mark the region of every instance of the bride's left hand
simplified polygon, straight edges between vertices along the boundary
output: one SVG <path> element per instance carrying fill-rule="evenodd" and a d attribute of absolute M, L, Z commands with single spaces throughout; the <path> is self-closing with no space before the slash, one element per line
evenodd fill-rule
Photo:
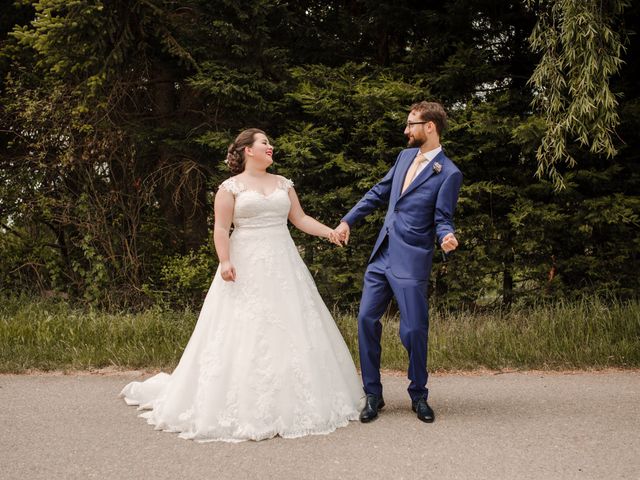
<path fill-rule="evenodd" d="M 332 243 L 340 247 L 344 246 L 343 245 L 341 239 L 342 238 L 340 234 L 334 230 L 331 230 L 328 234 L 328 240 Z"/>

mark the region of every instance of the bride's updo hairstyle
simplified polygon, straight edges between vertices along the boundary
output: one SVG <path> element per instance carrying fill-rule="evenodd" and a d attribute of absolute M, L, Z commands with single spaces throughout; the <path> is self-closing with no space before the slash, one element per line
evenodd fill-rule
<path fill-rule="evenodd" d="M 243 131 L 237 136 L 235 140 L 228 148 L 226 162 L 230 169 L 232 174 L 236 175 L 241 173 L 244 171 L 246 162 L 244 149 L 253 145 L 255 135 L 260 133 L 266 135 L 264 131 L 256 128 L 251 128 Z"/>

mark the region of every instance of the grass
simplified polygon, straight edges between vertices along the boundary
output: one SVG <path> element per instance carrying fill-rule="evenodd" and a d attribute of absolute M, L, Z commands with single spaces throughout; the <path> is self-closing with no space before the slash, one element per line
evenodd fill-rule
<path fill-rule="evenodd" d="M 86 369 L 113 366 L 125 368 L 169 368 L 175 366 L 189 338 L 196 321 L 196 314 L 188 311 L 176 312 L 153 309 L 140 313 L 125 313 L 115 314 L 77 308 L 60 303 L 30 301 L 18 305 L 5 303 L 0 310 L 0 372 L 21 372 L 31 369 L 51 370 L 56 369 Z"/>
<path fill-rule="evenodd" d="M 560 302 L 501 312 L 477 313 L 434 310 L 431 315 L 429 350 L 429 370 L 518 369 L 551 369 L 640 368 L 640 302 L 632 301 L 624 303 L 593 298 L 571 303 Z M 22 298 L 3 300 L 0 304 L 0 372 L 23 372 L 33 369 L 43 370 L 88 369 L 112 366 L 123 368 L 171 369 L 175 366 L 192 332 L 198 312 L 152 309 L 139 313 L 109 313 L 83 308 L 75 308 L 63 303 Z M 398 338 L 398 317 L 386 315 L 383 319 L 382 368 L 404 370 L 407 365 L 407 355 Z M 337 312 L 334 317 L 357 364 L 357 333 L 356 320 L 353 314 Z"/>

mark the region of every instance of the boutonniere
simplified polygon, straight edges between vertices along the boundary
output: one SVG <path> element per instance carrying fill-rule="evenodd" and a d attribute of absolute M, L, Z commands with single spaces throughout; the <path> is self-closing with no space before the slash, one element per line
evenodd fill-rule
<path fill-rule="evenodd" d="M 433 171 L 435 174 L 439 174 L 440 173 L 442 169 L 442 165 L 440 163 L 436 162 L 435 162 L 432 167 Z"/>

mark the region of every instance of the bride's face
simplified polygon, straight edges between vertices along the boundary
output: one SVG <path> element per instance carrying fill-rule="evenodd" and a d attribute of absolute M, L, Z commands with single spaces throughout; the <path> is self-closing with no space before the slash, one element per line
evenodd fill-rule
<path fill-rule="evenodd" d="M 273 147 L 269 142 L 268 138 L 263 133 L 257 133 L 254 137 L 254 142 L 251 147 L 247 147 L 246 156 L 247 154 L 247 161 L 255 162 L 258 166 L 266 168 L 273 163 L 272 154 L 273 156 Z"/>

